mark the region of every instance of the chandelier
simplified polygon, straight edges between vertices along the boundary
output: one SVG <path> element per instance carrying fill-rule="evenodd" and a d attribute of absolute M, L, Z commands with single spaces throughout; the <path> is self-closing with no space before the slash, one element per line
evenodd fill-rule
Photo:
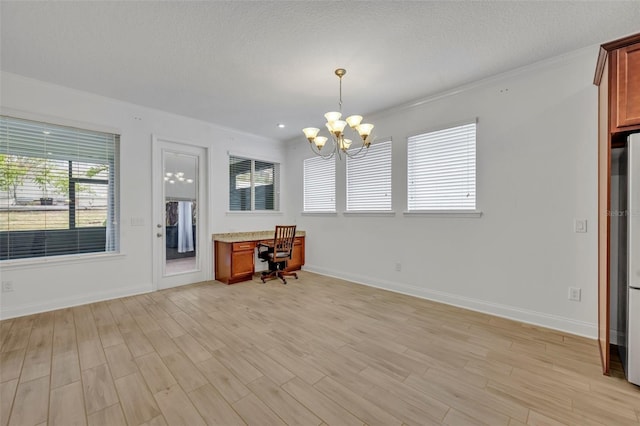
<path fill-rule="evenodd" d="M 331 138 L 331 148 L 323 149 L 328 139 L 326 136 L 317 136 L 321 129 L 309 127 L 302 130 L 310 143 L 311 150 L 317 155 L 329 160 L 337 153 L 340 159 L 342 154 L 351 158 L 362 157 L 366 154 L 373 138 L 371 134 L 374 124 L 362 123 L 363 117 L 359 115 L 351 115 L 342 120 L 342 78 L 346 73 L 346 69 L 338 68 L 334 72 L 339 79 L 339 111 L 335 111 L 329 112 L 324 115 L 327 121 L 325 124 Z M 345 137 L 345 130 L 347 125 L 356 136 L 360 138 L 361 143 L 358 149 L 350 149 L 353 140 Z"/>

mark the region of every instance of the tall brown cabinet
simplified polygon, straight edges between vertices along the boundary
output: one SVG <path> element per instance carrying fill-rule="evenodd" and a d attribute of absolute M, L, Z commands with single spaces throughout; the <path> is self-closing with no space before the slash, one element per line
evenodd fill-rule
<path fill-rule="evenodd" d="M 598 336 L 603 372 L 609 375 L 610 359 L 610 323 L 610 218 L 611 194 L 611 148 L 619 146 L 623 146 L 627 137 L 631 132 L 640 130 L 640 34 L 636 34 L 604 44 L 600 48 L 595 75 L 594 84 L 598 86 L 599 100 L 598 161 Z"/>

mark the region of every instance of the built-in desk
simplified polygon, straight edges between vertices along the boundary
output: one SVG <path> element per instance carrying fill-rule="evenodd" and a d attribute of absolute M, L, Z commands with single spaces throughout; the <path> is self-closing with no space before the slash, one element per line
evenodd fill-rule
<path fill-rule="evenodd" d="M 269 231 L 243 232 L 212 234 L 214 246 L 215 279 L 224 283 L 229 284 L 250 280 L 255 272 L 255 261 L 254 250 L 259 242 L 273 242 L 274 230 Z M 299 270 L 305 262 L 305 231 L 296 231 L 292 255 L 292 259 L 288 261 L 286 271 Z"/>

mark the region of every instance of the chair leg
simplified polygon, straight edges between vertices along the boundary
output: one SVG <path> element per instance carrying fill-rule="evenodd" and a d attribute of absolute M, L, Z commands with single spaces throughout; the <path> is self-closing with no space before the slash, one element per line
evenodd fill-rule
<path fill-rule="evenodd" d="M 277 271 L 263 271 L 261 275 L 262 284 L 263 283 L 265 283 L 267 279 L 273 279 L 277 278 Z"/>
<path fill-rule="evenodd" d="M 295 277 L 293 278 L 298 279 L 297 273 L 287 271 L 283 268 L 286 268 L 286 264 L 278 262 L 275 263 L 269 262 L 269 266 L 270 270 L 262 272 L 261 278 L 263 283 L 265 283 L 267 279 L 274 279 L 278 278 L 282 280 L 283 284 L 288 284 L 285 277 L 290 276 Z"/>
<path fill-rule="evenodd" d="M 281 273 L 281 275 L 286 276 L 291 276 L 295 278 L 296 279 L 298 279 L 298 277 L 296 273 L 294 272 L 284 271 L 284 269 Z"/>

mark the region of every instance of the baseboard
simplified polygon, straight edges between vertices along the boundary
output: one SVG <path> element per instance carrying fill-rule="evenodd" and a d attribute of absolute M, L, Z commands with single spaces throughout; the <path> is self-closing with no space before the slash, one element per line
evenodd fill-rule
<path fill-rule="evenodd" d="M 23 316 L 81 305 L 109 300 L 122 297 L 148 293 L 152 291 L 153 286 L 150 283 L 146 285 L 122 288 L 109 291 L 97 292 L 80 296 L 62 298 L 51 300 L 41 303 L 37 303 L 8 308 L 0 308 L 0 320 L 8 319 Z"/>
<path fill-rule="evenodd" d="M 355 283 L 430 300 L 475 311 L 560 331 L 593 339 L 597 339 L 597 328 L 596 324 L 559 316 L 481 300 L 469 298 L 445 292 L 404 284 L 353 274 L 330 270 L 312 265 L 305 265 L 304 270 L 340 279 L 351 281 Z"/>

